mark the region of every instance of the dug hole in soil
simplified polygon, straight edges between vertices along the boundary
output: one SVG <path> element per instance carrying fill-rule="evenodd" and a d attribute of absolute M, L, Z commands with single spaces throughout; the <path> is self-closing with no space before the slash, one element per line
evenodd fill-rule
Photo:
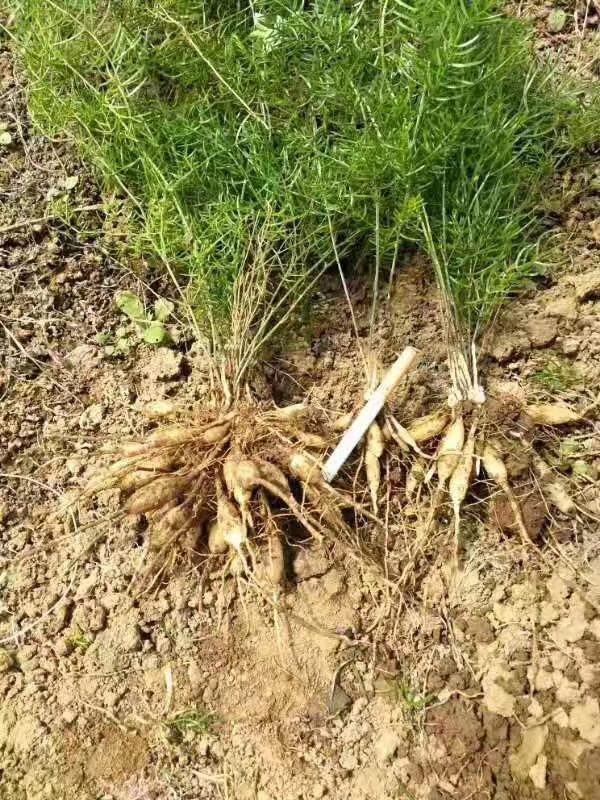
<path fill-rule="evenodd" d="M 439 550 L 415 562 L 410 591 L 402 592 L 389 576 L 401 565 L 410 531 L 402 513 L 403 463 L 391 459 L 384 478 L 390 489 L 384 565 L 359 561 L 346 549 L 327 553 L 294 531 L 289 532 L 287 579 L 279 610 L 249 583 L 224 573 L 220 563 L 199 554 L 202 544 L 191 537 L 173 575 L 144 591 L 130 591 L 146 547 L 146 520 L 120 517 L 118 492 L 110 490 L 59 519 L 55 510 L 76 499 L 100 462 L 100 444 L 139 437 L 150 425 L 140 412 L 149 400 L 168 399 L 187 409 L 202 403 L 206 390 L 206 370 L 184 328 L 173 324 L 173 347 L 154 349 L 140 343 L 118 358 L 97 334 L 119 336 L 125 323 L 113 306 L 116 291 L 168 292 L 166 285 L 147 286 L 110 260 L 103 250 L 103 218 L 93 212 L 81 219 L 80 232 L 50 220 L 13 227 L 21 221 L 45 219 L 51 201 L 66 194 L 76 208 L 98 204 L 97 191 L 66 145 L 45 141 L 31 131 L 10 52 L 0 52 L 2 112 L 14 141 L 1 153 L 0 320 L 4 337 L 0 358 L 0 797 L 12 800 L 137 800 L 222 797 L 256 800 L 319 798 L 594 798 L 600 798 L 600 489 L 600 432 L 594 420 L 548 435 L 544 455 L 554 458 L 580 511 L 567 517 L 549 505 L 516 455 L 510 467 L 530 534 L 546 557 L 524 559 L 510 512 L 500 496 L 476 498 L 465 510 L 462 572 L 448 569 L 452 532 L 438 536 Z M 594 400 L 600 387 L 600 165 L 595 172 L 562 175 L 556 224 L 561 250 L 569 267 L 506 308 L 482 363 L 490 399 L 509 420 L 512 401 L 561 399 L 582 408 Z M 254 379 L 255 394 L 282 405 L 303 400 L 344 414 L 361 401 L 365 387 L 344 299 L 333 277 L 314 298 L 309 342 L 305 330 Z M 382 294 L 376 336 L 378 358 L 386 367 L 408 343 L 426 355 L 393 400 L 398 417 L 408 421 L 444 403 L 448 382 L 435 287 L 422 263 L 408 256 L 388 299 Z M 349 286 L 363 343 L 367 340 L 370 299 L 363 282 Z M 508 428 L 522 434 L 517 416 Z"/>

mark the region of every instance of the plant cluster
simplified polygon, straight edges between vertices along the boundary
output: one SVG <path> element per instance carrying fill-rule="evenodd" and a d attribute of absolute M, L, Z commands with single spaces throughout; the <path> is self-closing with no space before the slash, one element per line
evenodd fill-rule
<path fill-rule="evenodd" d="M 529 31 L 520 20 L 501 15 L 496 0 L 365 0 L 361 3 L 291 0 L 155 0 L 111 0 L 104 4 L 94 0 L 20 0 L 18 34 L 31 83 L 30 101 L 34 117 L 50 134 L 69 130 L 110 191 L 129 197 L 133 209 L 131 243 L 188 282 L 200 325 L 218 351 L 230 349 L 231 327 L 238 323 L 242 275 L 251 272 L 257 311 L 264 306 L 261 279 L 270 293 L 279 286 L 282 303 L 273 321 L 301 294 L 312 274 L 341 260 L 393 267 L 401 249 L 410 244 L 434 249 L 459 319 L 471 330 L 486 322 L 499 303 L 535 270 L 538 224 L 534 211 L 542 185 L 564 157 L 599 135 L 599 115 L 582 91 L 534 60 Z M 430 223 L 431 240 L 423 233 L 423 212 Z M 233 372 L 241 367 L 240 357 L 233 359 Z"/>
<path fill-rule="evenodd" d="M 500 303 L 537 269 L 536 248 L 542 223 L 537 213 L 545 183 L 566 158 L 600 139 L 600 107 L 587 87 L 579 87 L 535 59 L 529 32 L 521 21 L 501 14 L 497 0 L 246 0 L 45 0 L 14 0 L 19 7 L 18 39 L 31 82 L 30 103 L 35 118 L 50 134 L 69 130 L 109 192 L 129 198 L 131 243 L 186 287 L 196 326 L 224 391 L 217 412 L 201 409 L 195 418 L 152 431 L 146 440 L 115 447 L 116 462 L 87 491 L 119 486 L 127 512 L 147 515 L 155 527 L 149 544 L 167 562 L 177 539 L 204 530 L 210 552 L 229 553 L 232 566 L 243 571 L 255 563 L 251 532 L 268 541 L 270 585 L 277 587 L 285 578 L 281 516 L 293 517 L 315 539 L 352 537 L 345 515 L 373 516 L 351 496 L 330 486 L 321 475 L 320 460 L 336 435 L 330 419 L 317 426 L 306 406 L 267 410 L 243 391 L 248 370 L 324 270 L 366 264 L 378 279 L 383 270 L 395 271 L 402 249 L 419 246 L 428 252 L 442 294 L 452 385 L 450 410 L 405 427 L 372 422 L 364 454 L 373 510 L 377 515 L 382 456 L 388 443 L 419 456 L 418 479 L 407 469 L 407 497 L 430 495 L 430 509 L 418 546 L 428 534 L 446 494 L 452 500 L 457 555 L 461 510 L 479 458 L 489 478 L 508 498 L 524 544 L 531 543 L 500 452 L 480 435 L 485 414 L 471 339 L 484 329 Z M 582 418 L 568 409 L 542 406 L 528 409 L 534 425 L 567 424 Z M 145 333 L 162 330 L 162 319 L 151 320 L 132 298 L 126 298 L 122 312 L 139 323 Z"/>

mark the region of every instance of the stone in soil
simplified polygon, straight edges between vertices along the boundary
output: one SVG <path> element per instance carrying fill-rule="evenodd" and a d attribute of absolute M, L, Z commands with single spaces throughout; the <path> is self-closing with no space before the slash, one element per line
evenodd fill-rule
<path fill-rule="evenodd" d="M 142 641 L 138 621 L 139 617 L 137 610 L 132 609 L 127 612 L 110 619 L 107 629 L 98 634 L 93 646 L 93 650 L 96 658 L 107 671 L 125 668 L 130 664 L 131 654 L 142 649 Z"/>
<path fill-rule="evenodd" d="M 536 348 L 545 347 L 553 342 L 558 333 L 558 325 L 557 320 L 553 317 L 535 317 L 529 320 L 526 325 L 526 329 L 532 346 Z"/>
<path fill-rule="evenodd" d="M 566 337 L 562 340 L 561 347 L 563 354 L 569 356 L 577 354 L 580 347 L 580 342 L 577 338 L 573 337 Z"/>
<path fill-rule="evenodd" d="M 515 698 L 510 694 L 491 677 L 487 681 L 485 677 L 483 682 L 484 694 L 483 703 L 488 710 L 494 714 L 508 718 L 513 716 L 515 704 Z"/>
<path fill-rule="evenodd" d="M 584 740 L 596 746 L 600 745 L 600 711 L 598 699 L 588 697 L 584 702 L 573 707 L 570 716 L 570 726 L 579 733 Z"/>
<path fill-rule="evenodd" d="M 512 358 L 520 350 L 519 342 L 512 332 L 505 332 L 499 331 L 494 338 L 491 346 L 490 353 L 495 360 L 501 363 L 505 362 Z"/>
<path fill-rule="evenodd" d="M 575 321 L 578 316 L 578 305 L 575 295 L 569 293 L 548 303 L 545 308 L 547 315 L 554 316 L 571 321 Z"/>
<path fill-rule="evenodd" d="M 30 752 L 35 746 L 37 741 L 45 734 L 46 730 L 38 718 L 32 714 L 24 714 L 18 719 L 11 731 L 8 740 L 8 746 L 12 748 L 17 755 L 24 755 Z"/>
<path fill-rule="evenodd" d="M 90 406 L 82 412 L 79 418 L 79 425 L 82 430 L 94 430 L 99 427 L 104 417 L 105 410 L 102 404 L 97 403 Z"/>
<path fill-rule="evenodd" d="M 586 800 L 600 800 L 600 748 L 597 747 L 584 753 L 579 760 L 577 768 L 577 786 L 582 796 Z"/>
<path fill-rule="evenodd" d="M 530 538 L 534 541 L 539 537 L 547 516 L 547 507 L 544 500 L 534 485 L 524 485 L 514 488 L 514 494 L 519 503 L 524 524 Z M 507 497 L 502 494 L 496 494 L 489 503 L 488 516 L 491 523 L 502 532 L 518 536 L 518 531 L 517 521 L 512 507 Z"/>
<path fill-rule="evenodd" d="M 149 362 L 146 366 L 146 375 L 151 379 L 159 381 L 169 381 L 176 380 L 180 375 L 182 371 L 184 362 L 184 358 L 182 354 L 168 348 L 160 347 L 154 354 Z"/>
<path fill-rule="evenodd" d="M 530 770 L 535 764 L 538 758 L 542 753 L 546 739 L 548 735 L 548 725 L 535 725 L 524 731 L 522 736 L 521 743 L 517 751 L 509 757 L 509 762 L 511 770 L 516 777 L 523 779 L 527 777 Z"/>
<path fill-rule="evenodd" d="M 325 574 L 330 568 L 331 564 L 324 554 L 320 552 L 317 548 L 307 548 L 299 551 L 294 561 L 293 567 L 296 578 L 301 581 L 320 576 Z"/>
<path fill-rule="evenodd" d="M 398 735 L 395 731 L 390 729 L 383 732 L 374 743 L 374 753 L 377 764 L 382 767 L 389 763 L 395 755 L 398 749 L 400 743 L 400 739 Z"/>
<path fill-rule="evenodd" d="M 349 752 L 343 752 L 339 759 L 339 763 L 341 767 L 345 770 L 350 772 L 355 770 L 358 766 L 358 759 L 353 753 Z"/>
<path fill-rule="evenodd" d="M 571 282 L 574 286 L 576 295 L 578 300 L 582 301 L 600 296 L 600 269 L 594 269 L 579 275 L 571 276 Z"/>
<path fill-rule="evenodd" d="M 352 698 L 338 685 L 336 685 L 328 707 L 328 713 L 334 715 L 338 714 L 348 707 L 352 704 Z"/>
<path fill-rule="evenodd" d="M 81 377 L 87 377 L 95 370 L 98 364 L 98 348 L 91 345 L 81 344 L 76 347 L 66 355 L 66 360 L 68 364 L 78 372 Z"/>
<path fill-rule="evenodd" d="M 546 787 L 546 775 L 548 759 L 544 754 L 540 754 L 535 763 L 530 768 L 528 773 L 535 788 L 543 791 Z"/>

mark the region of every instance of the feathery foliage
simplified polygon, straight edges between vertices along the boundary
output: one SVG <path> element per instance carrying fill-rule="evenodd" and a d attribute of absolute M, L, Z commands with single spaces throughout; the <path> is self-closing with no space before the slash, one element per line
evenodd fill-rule
<path fill-rule="evenodd" d="M 600 114 L 581 89 L 535 61 L 529 32 L 521 21 L 502 15 L 494 0 L 313 0 L 106 0 L 13 0 L 19 11 L 18 38 L 31 83 L 31 105 L 36 121 L 50 134 L 69 130 L 104 181 L 105 190 L 128 195 L 135 209 L 130 240 L 138 249 L 154 254 L 177 273 L 190 276 L 199 316 L 215 340 L 227 343 L 239 280 L 258 263 L 266 292 L 278 287 L 275 303 L 287 304 L 317 271 L 344 257 L 350 265 L 361 255 L 389 266 L 406 244 L 435 248 L 439 277 L 454 302 L 460 322 L 472 329 L 484 323 L 500 302 L 535 270 L 535 244 L 540 230 L 535 211 L 541 187 L 564 158 L 600 138 Z M 431 242 L 423 235 L 423 210 L 431 227 Z"/>

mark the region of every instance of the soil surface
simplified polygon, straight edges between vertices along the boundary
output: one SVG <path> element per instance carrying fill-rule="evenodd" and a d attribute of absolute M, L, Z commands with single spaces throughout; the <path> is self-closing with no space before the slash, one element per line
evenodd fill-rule
<path fill-rule="evenodd" d="M 0 121 L 12 138 L 0 151 L 0 695 L 0 797 L 9 800 L 134 800 L 385 798 L 451 799 L 600 798 L 600 426 L 593 411 L 578 425 L 544 431 L 534 443 L 576 505 L 568 514 L 538 485 L 523 447 L 515 446 L 508 469 L 536 548 L 524 557 L 510 508 L 500 495 L 474 493 L 464 513 L 460 571 L 451 567 L 452 531 L 442 512 L 437 535 L 408 563 L 414 529 L 403 509 L 406 459 L 391 456 L 384 477 L 389 490 L 384 563 L 360 562 L 346 549 L 331 553 L 289 534 L 289 571 L 278 611 L 260 586 L 225 571 L 218 559 L 198 558 L 194 541 L 168 581 L 136 582 L 146 551 L 145 518 L 121 518 L 117 491 L 107 490 L 94 500 L 80 503 L 81 487 L 98 468 L 102 444 L 134 438 L 152 426 L 142 412 L 148 401 L 167 398 L 189 408 L 206 398 L 206 368 L 181 324 L 172 320 L 172 346 L 153 348 L 140 341 L 136 327 L 115 309 L 115 293 L 131 289 L 149 305 L 169 288 L 150 279 L 142 263 L 126 269 L 112 258 L 97 189 L 65 143 L 45 140 L 32 131 L 10 51 L 0 50 Z M 518 412 L 524 400 L 563 401 L 582 411 L 595 402 L 600 387 L 600 160 L 561 177 L 548 201 L 557 251 L 556 265 L 501 315 L 480 359 L 492 409 L 507 441 L 529 441 Z M 373 339 L 369 341 L 370 292 L 363 281 L 349 282 L 357 333 L 334 275 L 312 299 L 313 320 L 256 378 L 254 392 L 281 405 L 303 399 L 337 414 L 355 409 L 366 389 L 359 349 L 375 351 L 382 368 L 408 343 L 417 346 L 425 356 L 393 401 L 398 418 L 406 422 L 443 404 L 449 384 L 436 292 L 425 265 L 408 255 L 389 291 L 381 290 Z M 584 24 L 571 3 L 563 30 L 549 32 L 550 6 L 520 7 L 537 19 L 541 48 L 557 48 L 570 68 L 598 69 L 584 53 L 598 51 L 598 10 L 592 1 Z M 407 562 L 412 575 L 395 579 Z"/>

